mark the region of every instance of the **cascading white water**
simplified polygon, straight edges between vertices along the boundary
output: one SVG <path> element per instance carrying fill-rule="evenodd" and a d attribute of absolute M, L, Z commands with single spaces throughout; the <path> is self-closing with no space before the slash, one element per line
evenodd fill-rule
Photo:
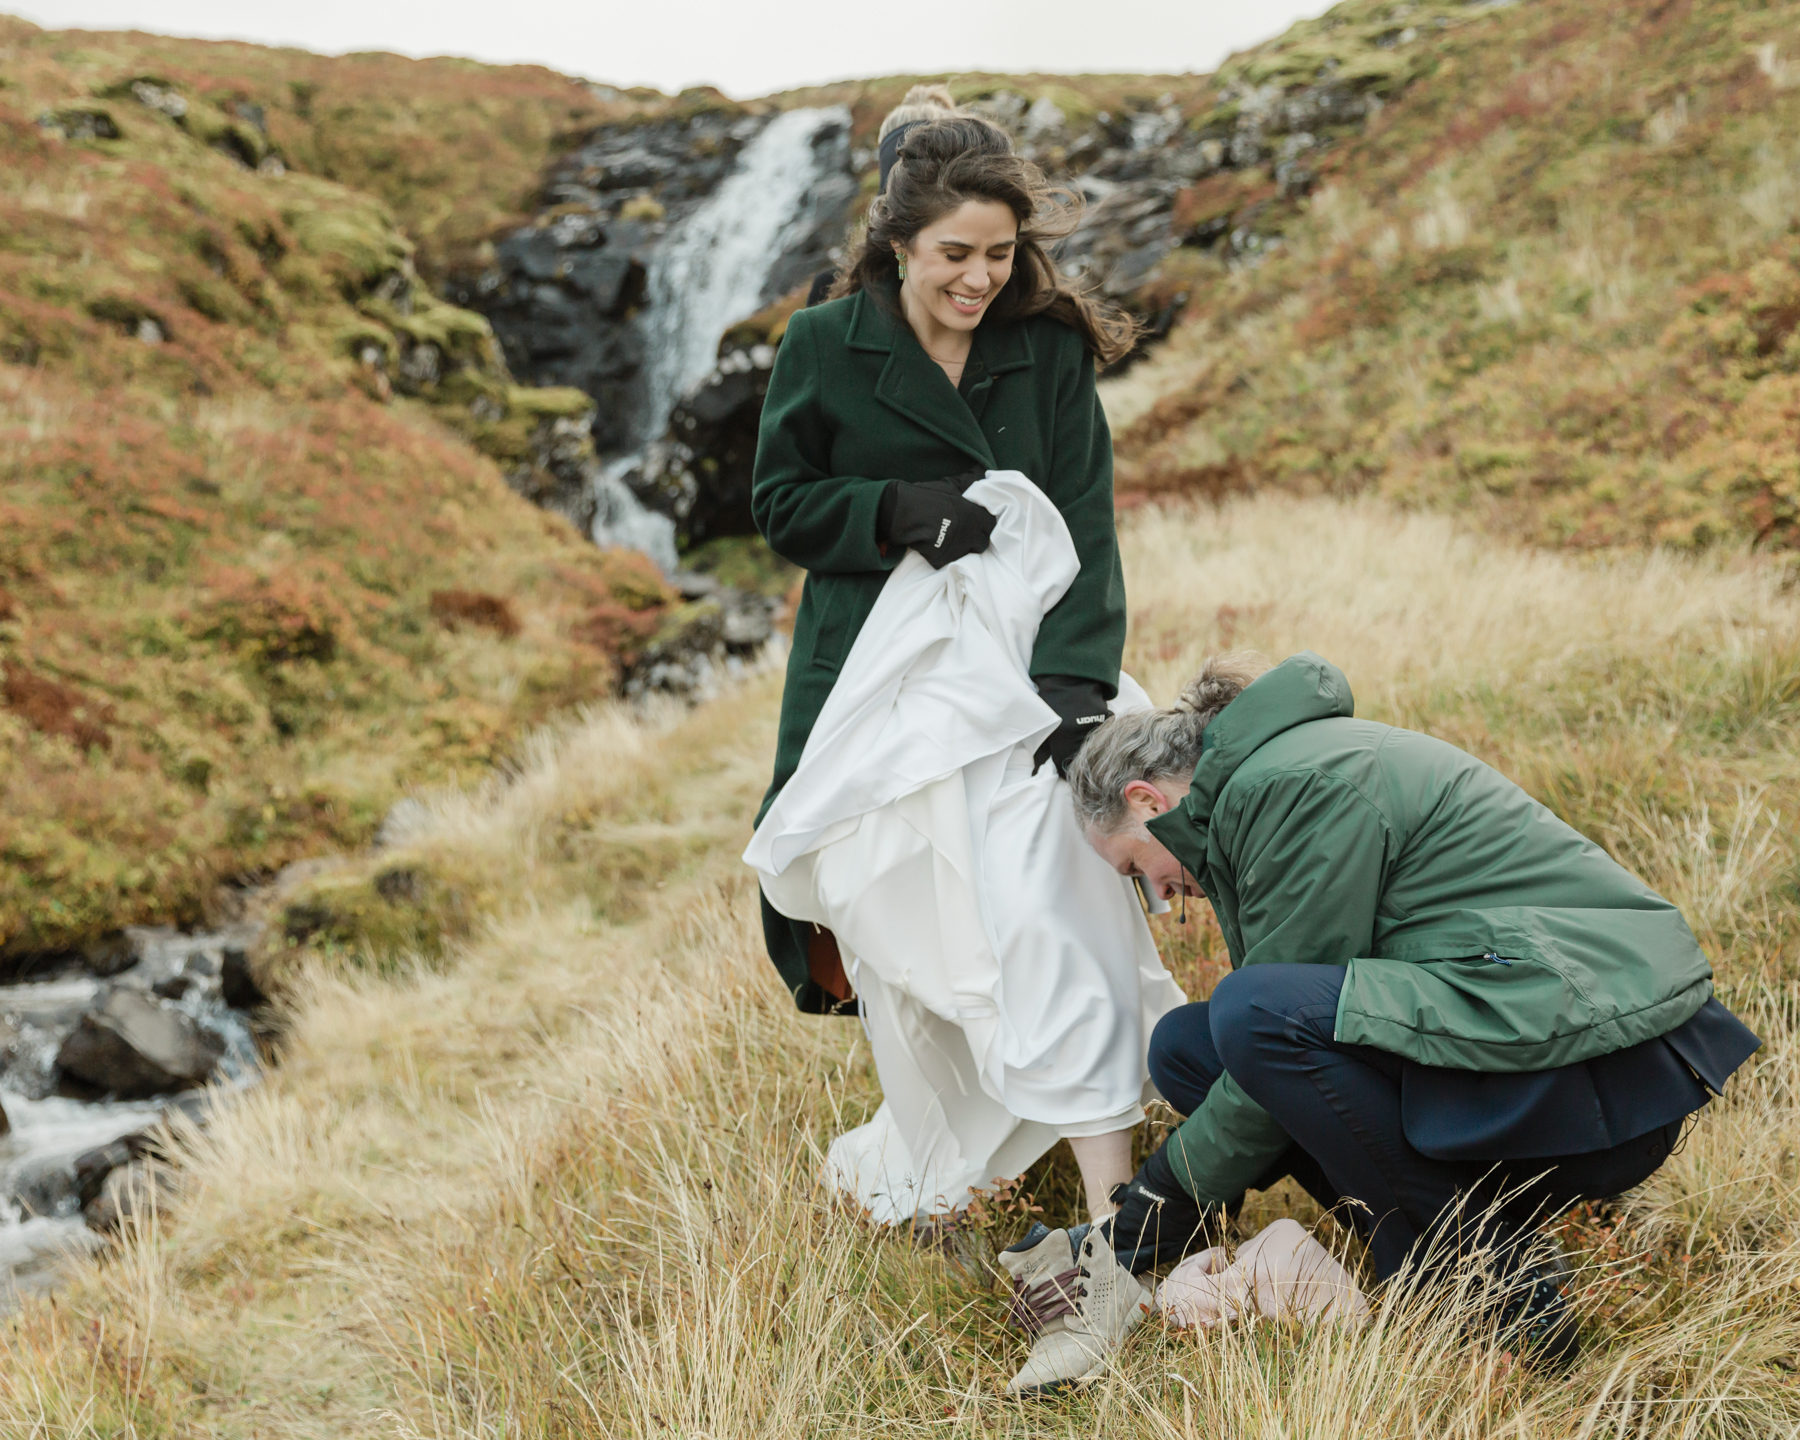
<path fill-rule="evenodd" d="M 637 430 L 640 446 L 661 437 L 677 401 L 712 370 L 720 337 L 729 326 L 755 313 L 763 305 L 771 271 L 807 224 L 805 199 L 832 166 L 814 144 L 823 128 L 850 123 L 849 111 L 841 107 L 789 111 L 773 118 L 743 150 L 732 173 L 657 247 L 648 270 L 648 304 L 640 320 L 647 344 L 646 395 Z M 641 462 L 641 451 L 614 460 L 596 473 L 590 487 L 597 506 L 591 532 L 596 543 L 640 549 L 669 572 L 677 565 L 672 521 L 642 506 L 623 478 Z"/>
<path fill-rule="evenodd" d="M 642 318 L 650 355 L 641 440 L 659 438 L 678 399 L 712 369 L 724 329 L 759 310 L 772 267 L 806 222 L 804 201 L 825 172 L 814 143 L 822 128 L 849 123 L 849 114 L 843 107 L 791 110 L 775 117 L 742 152 L 733 171 L 653 256 L 648 275 L 649 304 Z"/>

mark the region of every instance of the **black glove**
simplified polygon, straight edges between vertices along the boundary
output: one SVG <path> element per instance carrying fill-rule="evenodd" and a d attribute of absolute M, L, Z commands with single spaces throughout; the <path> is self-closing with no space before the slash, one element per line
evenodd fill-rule
<path fill-rule="evenodd" d="M 1066 779 L 1070 765 L 1084 741 L 1109 715 L 1103 687 L 1096 681 L 1064 676 L 1040 676 L 1036 681 L 1040 697 L 1058 713 L 1061 723 L 1042 743 L 1034 755 L 1033 775 L 1048 758 L 1054 763 L 1058 775 Z"/>
<path fill-rule="evenodd" d="M 988 509 L 963 497 L 962 491 L 986 472 L 925 482 L 891 481 L 883 495 L 877 517 L 877 540 L 911 547 L 924 556 L 933 567 L 939 569 L 957 559 L 986 551 L 998 518 Z"/>
<path fill-rule="evenodd" d="M 1118 1261 L 1134 1275 L 1178 1260 L 1190 1250 L 1204 1248 L 1210 1226 L 1215 1226 L 1226 1217 L 1222 1207 L 1200 1204 L 1181 1186 L 1166 1155 L 1166 1145 L 1151 1156 L 1127 1184 L 1115 1187 L 1109 1199 L 1119 1208 L 1102 1223 Z"/>

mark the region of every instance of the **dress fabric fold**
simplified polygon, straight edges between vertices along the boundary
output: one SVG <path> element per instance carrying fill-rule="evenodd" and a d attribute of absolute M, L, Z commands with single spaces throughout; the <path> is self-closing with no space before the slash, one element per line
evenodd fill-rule
<path fill-rule="evenodd" d="M 1048 764 L 1032 775 L 1034 749 L 1059 723 L 1028 677 L 1038 623 L 1073 582 L 1079 562 L 1062 515 L 1022 473 L 991 471 L 966 494 L 999 516 L 989 549 L 936 570 L 914 553 L 894 569 L 844 664 L 790 780 L 770 808 L 745 854 L 778 912 L 833 930 L 861 1003 L 885 1099 L 873 1118 L 832 1143 L 825 1178 L 885 1224 L 960 1209 L 997 1178 L 1017 1176 L 1062 1136 L 1106 1133 L 1138 1123 L 1150 1093 L 1145 1051 L 1154 1022 L 1185 999 L 1161 963 L 1130 881 L 1112 871 L 1084 842 L 1065 785 Z M 1121 674 L 1115 712 L 1149 706 L 1137 683 Z"/>

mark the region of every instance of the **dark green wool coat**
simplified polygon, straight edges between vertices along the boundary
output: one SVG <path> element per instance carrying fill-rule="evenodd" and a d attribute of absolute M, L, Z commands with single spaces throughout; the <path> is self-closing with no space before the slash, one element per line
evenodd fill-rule
<path fill-rule="evenodd" d="M 1127 620 L 1113 509 L 1111 437 L 1096 394 L 1094 361 L 1073 329 L 1042 316 L 1011 324 L 985 322 L 976 329 L 960 392 L 926 354 L 903 319 L 866 292 L 794 313 L 779 349 L 762 414 L 751 505 L 760 533 L 778 554 L 807 570 L 786 675 L 774 771 L 758 820 L 793 773 L 817 716 L 892 567 L 907 553 L 898 546 L 883 555 L 875 537 L 878 506 L 889 480 L 930 481 L 980 468 L 1020 470 L 1056 505 L 1068 525 L 1081 562 L 1078 578 L 1041 624 L 1031 665 L 1032 675 L 1066 675 L 1094 680 L 1115 693 Z M 808 979 L 802 943 L 764 905 L 771 956 L 802 1009 L 824 1009 L 824 996 Z"/>
<path fill-rule="evenodd" d="M 1711 969 L 1681 912 L 1506 778 L 1458 748 L 1427 736 L 1354 718 L 1351 692 L 1342 672 L 1317 656 L 1303 652 L 1256 680 L 1207 727 L 1191 790 L 1181 804 L 1149 822 L 1150 831 L 1198 878 L 1218 917 L 1234 968 L 1266 962 L 1347 965 L 1334 1032 L 1341 1042 L 1369 1045 L 1425 1065 L 1489 1072 L 1541 1071 L 1595 1058 L 1665 1034 L 1692 1017 L 1712 994 Z M 1169 1159 L 1198 1199 L 1223 1204 L 1266 1170 L 1290 1142 L 1282 1128 L 1226 1075 L 1172 1138 Z"/>

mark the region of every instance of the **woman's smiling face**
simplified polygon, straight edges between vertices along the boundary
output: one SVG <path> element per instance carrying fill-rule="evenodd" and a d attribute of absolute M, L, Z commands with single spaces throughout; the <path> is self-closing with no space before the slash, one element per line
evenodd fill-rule
<path fill-rule="evenodd" d="M 1019 226 L 1011 209 L 996 201 L 970 200 L 921 231 L 905 252 L 906 276 L 902 290 L 935 321 L 947 328 L 968 331 L 978 325 L 992 301 L 1011 276 Z"/>

